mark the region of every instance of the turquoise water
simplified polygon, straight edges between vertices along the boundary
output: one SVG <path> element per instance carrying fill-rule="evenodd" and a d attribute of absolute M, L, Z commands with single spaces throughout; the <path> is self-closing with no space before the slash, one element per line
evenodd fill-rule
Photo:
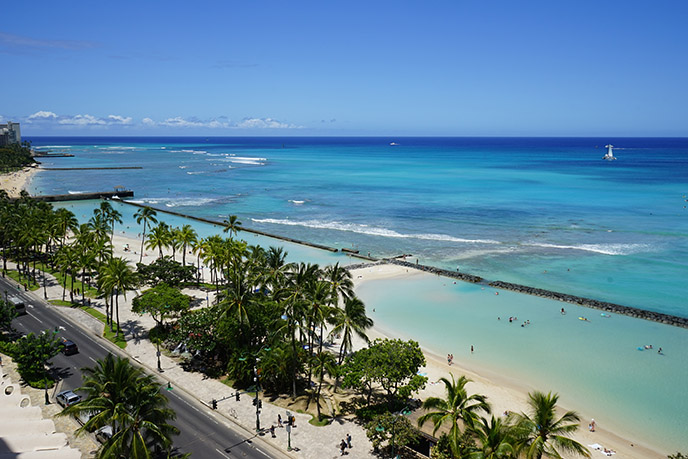
<path fill-rule="evenodd" d="M 606 318 L 598 311 L 555 301 L 502 291 L 497 296 L 494 289 L 430 276 L 400 281 L 382 280 L 363 284 L 358 292 L 366 304 L 376 306 L 372 317 L 394 335 L 420 340 L 423 346 L 440 356 L 452 353 L 456 359 L 517 380 L 527 387 L 560 393 L 562 405 L 579 411 L 609 429 L 637 441 L 641 440 L 669 451 L 686 448 L 685 434 L 688 423 L 688 399 L 685 395 L 685 385 L 688 380 L 688 332 L 683 329 L 617 315 Z M 653 350 L 637 350 L 649 344 L 653 344 Z M 519 318 L 511 324 L 507 319 L 512 316 Z M 663 347 L 663 356 L 656 353 L 659 347 Z M 566 309 L 566 316 L 559 313 L 562 306 Z M 520 326 L 526 319 L 531 323 L 524 327 Z M 477 352 L 470 355 L 471 344 Z M 587 322 L 579 320 L 580 316 L 588 318 Z"/>
<path fill-rule="evenodd" d="M 454 139 L 422 138 L 384 139 L 282 138 L 34 138 L 33 145 L 75 154 L 74 158 L 43 158 L 44 165 L 58 167 L 141 166 L 143 170 L 80 171 L 47 171 L 36 176 L 32 188 L 51 194 L 108 189 L 122 184 L 136 191 L 135 201 L 220 221 L 234 213 L 249 227 L 330 246 L 355 248 L 378 257 L 410 253 L 420 257 L 421 263 L 462 270 L 485 277 L 550 289 L 687 317 L 688 278 L 688 139 Z M 601 161 L 606 141 L 616 145 L 617 162 Z"/>
<path fill-rule="evenodd" d="M 34 139 L 34 144 L 74 153 L 76 157 L 43 159 L 47 167 L 143 166 L 144 170 L 84 171 L 48 171 L 35 175 L 32 189 L 51 194 L 106 190 L 121 184 L 135 190 L 135 201 L 219 221 L 234 213 L 249 227 L 336 247 L 356 248 L 377 257 L 413 253 L 423 263 L 500 279 L 688 317 L 688 213 L 688 141 L 682 139 L 101 139 Z M 476 286 L 432 278 L 420 281 L 384 281 L 364 285 L 361 294 L 378 322 L 399 336 L 416 339 L 436 354 L 470 358 L 467 351 L 474 344 L 481 366 L 511 376 L 535 388 L 559 392 L 563 404 L 580 410 L 607 426 L 668 450 L 685 449 L 688 402 L 683 393 L 688 377 L 688 330 L 623 317 L 601 318 L 598 311 L 508 292 L 497 294 Z M 251 244 L 287 246 L 291 260 L 326 264 L 351 261 L 345 256 L 241 233 Z M 605 142 L 616 144 L 618 160 L 611 163 L 600 160 Z M 130 216 L 136 210 L 126 206 L 124 229 L 134 236 L 139 232 Z M 93 203 L 71 204 L 78 217 L 89 218 Z M 647 344 L 664 347 L 665 355 L 636 349 Z M 507 323 L 509 315 L 532 322 L 528 327 Z M 203 236 L 217 229 L 192 222 Z M 179 218 L 165 215 L 167 224 L 181 225 Z M 577 316 L 587 316 L 591 322 L 578 321 Z M 569 314 L 558 314 L 562 304 Z"/>

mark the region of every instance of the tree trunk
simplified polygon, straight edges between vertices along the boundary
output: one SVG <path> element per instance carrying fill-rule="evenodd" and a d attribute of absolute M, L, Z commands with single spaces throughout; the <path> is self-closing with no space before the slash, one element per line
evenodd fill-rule
<path fill-rule="evenodd" d="M 116 313 L 116 326 L 117 328 L 116 333 L 116 337 L 119 338 L 120 327 L 119 314 L 119 309 L 118 300 L 119 294 L 115 295 Z"/>
<path fill-rule="evenodd" d="M 146 227 L 146 220 L 144 220 L 144 226 L 142 236 L 141 248 L 140 255 L 140 259 L 139 263 L 143 262 L 142 261 L 144 246 L 145 237 Z"/>

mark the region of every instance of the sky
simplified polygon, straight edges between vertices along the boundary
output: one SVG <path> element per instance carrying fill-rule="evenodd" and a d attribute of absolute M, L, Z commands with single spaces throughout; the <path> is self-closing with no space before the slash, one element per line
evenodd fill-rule
<path fill-rule="evenodd" d="M 23 136 L 61 135 L 120 136 L 176 135 L 355 136 L 688 136 L 688 4 L 685 0 L 637 1 L 528 1 L 498 0 L 370 1 L 189 1 L 161 0 L 102 2 L 73 0 L 61 2 L 37 0 L 4 2 L 0 14 L 0 122 L 20 122 Z"/>

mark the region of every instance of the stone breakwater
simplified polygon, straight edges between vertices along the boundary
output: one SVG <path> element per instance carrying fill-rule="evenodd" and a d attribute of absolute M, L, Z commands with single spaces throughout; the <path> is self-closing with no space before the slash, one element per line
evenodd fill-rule
<path fill-rule="evenodd" d="M 395 259 L 390 259 L 386 262 L 427 272 L 441 276 L 452 278 L 472 283 L 479 283 L 483 282 L 483 278 L 473 275 L 456 271 L 452 271 L 430 266 L 411 263 L 406 261 Z"/>
<path fill-rule="evenodd" d="M 604 311 L 662 323 L 679 327 L 688 328 L 688 318 L 674 316 L 621 305 L 547 290 L 516 284 L 500 281 L 494 281 L 487 284 L 493 287 L 541 297 L 566 302 Z"/>

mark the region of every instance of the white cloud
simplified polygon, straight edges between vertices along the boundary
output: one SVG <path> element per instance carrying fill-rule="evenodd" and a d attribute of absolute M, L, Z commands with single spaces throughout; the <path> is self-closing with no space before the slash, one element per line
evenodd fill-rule
<path fill-rule="evenodd" d="M 125 117 L 117 115 L 109 115 L 108 118 L 111 124 L 131 124 L 133 118 L 129 117 Z"/>
<path fill-rule="evenodd" d="M 259 129 L 290 129 L 301 128 L 298 126 L 278 121 L 271 118 L 244 118 L 241 122 L 236 124 L 236 128 Z"/>
<path fill-rule="evenodd" d="M 54 119 L 58 118 L 58 115 L 53 112 L 47 111 L 39 111 L 27 117 L 30 120 L 38 119 L 45 120 L 50 119 Z"/>
<path fill-rule="evenodd" d="M 142 119 L 142 124 L 146 126 L 154 126 L 156 123 L 151 118 L 147 117 Z"/>
<path fill-rule="evenodd" d="M 104 120 L 87 114 L 85 115 L 76 115 L 72 117 L 64 117 L 57 122 L 62 125 L 74 125 L 79 126 L 100 125 L 104 125 L 109 124 Z"/>
<path fill-rule="evenodd" d="M 219 128 L 228 128 L 232 127 L 231 123 L 214 119 L 206 121 L 199 120 L 195 118 L 189 119 L 188 120 L 181 117 L 176 117 L 172 118 L 169 118 L 159 123 L 159 125 L 163 126 L 183 128 L 191 128 L 202 127 L 218 129 Z"/>

